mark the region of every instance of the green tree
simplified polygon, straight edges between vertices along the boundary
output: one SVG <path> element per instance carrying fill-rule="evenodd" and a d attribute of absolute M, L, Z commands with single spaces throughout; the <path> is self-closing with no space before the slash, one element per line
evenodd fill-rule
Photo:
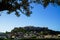
<path fill-rule="evenodd" d="M 31 10 L 32 8 L 30 4 L 32 3 L 37 4 L 35 3 L 43 5 L 43 7 L 47 7 L 49 4 L 50 3 L 54 4 L 54 5 L 58 4 L 56 5 L 60 5 L 60 0 L 0 0 L 0 11 L 8 10 L 8 14 L 11 14 L 11 12 L 15 12 L 15 15 L 19 17 L 21 13 L 20 14 L 18 11 L 19 10 L 21 12 L 23 13 L 21 14 L 25 14 L 26 16 L 30 16 L 31 12 L 32 14 Z"/>
<path fill-rule="evenodd" d="M 26 31 L 26 30 L 20 27 L 21 28 L 15 28 L 10 32 L 12 33 L 16 33 L 21 32 L 25 33 Z"/>
<path fill-rule="evenodd" d="M 44 35 L 44 32 L 42 31 L 39 33 L 42 35 Z"/>

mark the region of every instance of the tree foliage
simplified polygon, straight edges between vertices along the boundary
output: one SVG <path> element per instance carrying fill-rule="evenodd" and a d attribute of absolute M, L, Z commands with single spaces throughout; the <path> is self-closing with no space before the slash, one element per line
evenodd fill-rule
<path fill-rule="evenodd" d="M 11 12 L 15 12 L 15 15 L 19 17 L 20 15 L 20 13 L 16 10 L 18 10 L 22 13 L 28 16 L 31 16 L 29 15 L 33 12 L 31 12 L 31 8 L 32 8 L 30 4 L 32 3 L 36 4 L 35 3 L 43 5 L 43 7 L 47 7 L 49 4 L 50 3 L 54 4 L 55 5 L 60 5 L 60 0 L 0 0 L 0 11 L 8 10 L 8 14 L 11 14 Z"/>

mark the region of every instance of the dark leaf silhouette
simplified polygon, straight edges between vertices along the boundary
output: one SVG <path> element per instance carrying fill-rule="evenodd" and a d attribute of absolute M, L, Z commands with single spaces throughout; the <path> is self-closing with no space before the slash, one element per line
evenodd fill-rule
<path fill-rule="evenodd" d="M 54 4 L 55 6 L 57 3 L 58 7 L 60 4 L 60 0 L 0 0 L 0 11 L 8 10 L 8 14 L 10 14 L 12 12 L 16 12 L 15 15 L 19 17 L 20 15 L 20 13 L 16 11 L 19 10 L 20 10 L 20 12 L 26 15 L 26 16 L 30 16 L 31 12 L 32 14 L 31 10 L 32 6 L 31 8 L 30 4 L 33 5 L 30 3 L 36 3 L 44 5 L 42 6 L 46 8 L 49 4 L 50 3 Z"/>

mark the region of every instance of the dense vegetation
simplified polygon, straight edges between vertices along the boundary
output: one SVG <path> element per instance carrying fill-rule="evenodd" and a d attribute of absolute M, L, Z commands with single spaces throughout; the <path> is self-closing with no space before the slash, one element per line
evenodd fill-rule
<path fill-rule="evenodd" d="M 55 39 L 51 38 L 53 39 L 18 39 L 21 40 L 60 40 L 60 37 L 59 39 Z M 0 40 L 15 40 L 13 39 L 1 39 L 0 37 Z"/>
<path fill-rule="evenodd" d="M 25 26 L 27 27 L 23 27 L 15 28 L 10 32 L 15 33 L 19 32 L 28 33 L 26 32 L 30 33 L 31 31 L 34 32 L 34 31 L 41 34 L 60 34 L 60 32 L 58 31 L 51 30 L 46 27 L 39 27 L 29 26 Z"/>
<path fill-rule="evenodd" d="M 46 27 L 40 27 L 30 26 L 26 26 L 24 27 L 17 27 L 12 30 L 10 31 L 12 32 L 7 32 L 3 34 L 0 33 L 1 35 L 0 34 L 0 40 L 34 40 L 32 39 L 37 40 L 54 40 L 52 39 L 57 40 L 57 39 L 60 40 L 60 31 L 56 31 L 49 29 Z M 2 35 L 4 37 L 1 38 Z M 7 34 L 6 35 L 6 36 L 3 35 Z M 59 35 L 59 36 L 58 37 L 58 35 Z M 47 36 L 49 37 L 46 37 Z"/>

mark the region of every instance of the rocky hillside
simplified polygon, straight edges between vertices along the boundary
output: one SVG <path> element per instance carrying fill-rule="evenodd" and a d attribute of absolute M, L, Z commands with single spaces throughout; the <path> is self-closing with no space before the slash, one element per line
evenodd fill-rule
<path fill-rule="evenodd" d="M 46 27 L 38 27 L 30 26 L 27 26 L 23 27 L 15 28 L 10 32 L 12 33 L 23 32 L 24 33 L 33 31 L 31 32 L 33 32 L 46 34 L 53 34 L 51 35 L 56 34 L 60 34 L 60 31 L 56 31 L 49 29 Z"/>

